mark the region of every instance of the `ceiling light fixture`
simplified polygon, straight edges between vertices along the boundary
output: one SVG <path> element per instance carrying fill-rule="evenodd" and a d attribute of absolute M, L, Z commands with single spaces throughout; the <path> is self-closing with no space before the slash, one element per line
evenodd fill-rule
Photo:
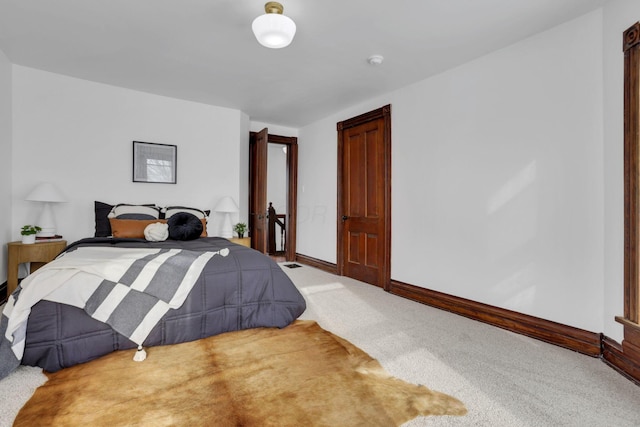
<path fill-rule="evenodd" d="M 382 55 L 372 55 L 367 60 L 369 64 L 374 65 L 381 65 L 384 59 Z"/>
<path fill-rule="evenodd" d="M 296 23 L 291 19 L 283 14 L 283 6 L 277 2 L 267 2 L 265 5 L 265 14 L 255 18 L 252 24 L 252 29 L 256 38 L 260 44 L 266 47 L 276 49 L 288 46 L 291 42 L 296 32 Z"/>

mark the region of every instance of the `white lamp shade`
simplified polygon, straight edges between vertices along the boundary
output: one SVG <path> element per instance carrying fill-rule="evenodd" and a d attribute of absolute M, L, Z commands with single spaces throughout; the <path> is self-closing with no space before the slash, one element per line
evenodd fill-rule
<path fill-rule="evenodd" d="M 275 13 L 267 13 L 254 19 L 252 25 L 252 29 L 256 38 L 261 45 L 270 48 L 282 48 L 288 46 L 292 41 L 296 32 L 296 23 L 290 18 L 281 14 Z"/>
<path fill-rule="evenodd" d="M 27 201 L 48 202 L 66 202 L 66 198 L 58 188 L 52 184 L 48 182 L 44 182 L 39 184 L 30 192 L 26 198 Z"/>
<path fill-rule="evenodd" d="M 37 224 L 42 230 L 36 234 L 39 236 L 46 237 L 56 236 L 56 228 L 55 221 L 51 205 L 50 203 L 54 203 L 67 202 L 66 198 L 56 186 L 48 182 L 39 183 L 27 196 L 26 201 L 44 202 L 40 216 Z"/>
<path fill-rule="evenodd" d="M 233 213 L 238 212 L 239 210 L 237 205 L 231 197 L 227 196 L 221 199 L 216 206 L 215 210 L 216 212 Z"/>

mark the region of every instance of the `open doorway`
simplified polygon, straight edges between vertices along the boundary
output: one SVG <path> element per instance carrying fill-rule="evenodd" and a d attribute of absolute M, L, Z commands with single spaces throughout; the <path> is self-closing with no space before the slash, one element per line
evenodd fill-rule
<path fill-rule="evenodd" d="M 279 257 L 284 257 L 286 248 L 286 236 L 289 226 L 287 219 L 288 204 L 287 200 L 288 196 L 288 175 L 287 171 L 288 153 L 288 144 L 268 143 L 267 152 L 267 198 L 268 204 L 267 217 L 268 221 L 267 228 L 267 253 L 272 256 Z"/>
<path fill-rule="evenodd" d="M 296 252 L 297 184 L 297 138 L 268 134 L 266 127 L 261 132 L 250 132 L 250 172 L 249 205 L 250 209 L 249 226 L 252 248 L 275 257 L 288 261 L 294 261 Z"/>

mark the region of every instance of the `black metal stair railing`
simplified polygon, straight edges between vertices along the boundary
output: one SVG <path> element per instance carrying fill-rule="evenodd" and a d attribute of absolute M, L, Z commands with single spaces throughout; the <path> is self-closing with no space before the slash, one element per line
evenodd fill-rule
<path fill-rule="evenodd" d="M 277 214 L 275 208 L 274 209 L 271 202 L 269 202 L 268 213 L 268 245 L 267 249 L 269 254 L 272 255 L 285 251 L 286 233 L 286 214 Z M 280 236 L 280 250 L 277 250 L 276 245 L 276 226 L 279 226 Z"/>

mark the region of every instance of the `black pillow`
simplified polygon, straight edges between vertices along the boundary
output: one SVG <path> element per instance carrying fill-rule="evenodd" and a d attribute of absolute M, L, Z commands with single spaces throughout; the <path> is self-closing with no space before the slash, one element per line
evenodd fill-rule
<path fill-rule="evenodd" d="M 167 221 L 169 234 L 169 238 L 175 240 L 193 240 L 199 238 L 203 231 L 203 225 L 201 220 L 191 213 L 181 212 L 171 216 Z"/>
<path fill-rule="evenodd" d="M 94 201 L 95 223 L 95 237 L 107 237 L 112 235 L 108 214 L 112 211 L 113 205 L 112 205 L 98 201 Z"/>

